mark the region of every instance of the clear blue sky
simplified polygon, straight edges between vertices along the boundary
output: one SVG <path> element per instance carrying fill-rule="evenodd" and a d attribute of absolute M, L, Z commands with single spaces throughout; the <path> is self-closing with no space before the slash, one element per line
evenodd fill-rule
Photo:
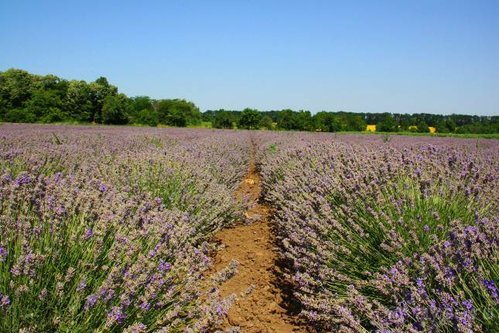
<path fill-rule="evenodd" d="M 104 0 L 56 1 L 0 0 L 0 71 L 10 68 L 20 68 L 39 74 L 51 73 L 67 79 L 82 79 L 91 81 L 102 75 L 128 95 L 148 95 L 154 98 L 184 98 L 194 101 L 202 110 L 223 108 L 236 110 L 251 106 L 262 110 L 271 109 L 344 110 L 358 112 L 398 112 L 459 113 L 489 115 L 499 115 L 499 0 L 486 1 L 432 0 L 354 1 L 232 0 L 108 1 Z"/>

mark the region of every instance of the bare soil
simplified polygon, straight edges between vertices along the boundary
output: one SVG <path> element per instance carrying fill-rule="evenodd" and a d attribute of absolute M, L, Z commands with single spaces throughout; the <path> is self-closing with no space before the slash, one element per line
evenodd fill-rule
<path fill-rule="evenodd" d="M 280 332 L 306 332 L 305 328 L 292 315 L 293 309 L 289 307 L 288 297 L 285 289 L 280 282 L 280 272 L 273 233 L 269 221 L 271 213 L 271 208 L 259 201 L 261 190 L 261 179 L 252 158 L 248 174 L 234 194 L 238 200 L 249 200 L 249 209 L 245 212 L 246 224 L 240 223 L 233 227 L 223 229 L 215 235 L 215 240 L 221 243 L 222 247 L 215 256 L 214 262 L 216 272 L 228 266 L 231 261 L 235 260 L 239 263 L 238 272 L 231 278 L 223 283 L 220 289 L 221 295 L 225 297 L 235 294 L 236 298 L 223 324 L 217 329 L 222 330 L 232 327 L 239 327 L 242 332 Z"/>

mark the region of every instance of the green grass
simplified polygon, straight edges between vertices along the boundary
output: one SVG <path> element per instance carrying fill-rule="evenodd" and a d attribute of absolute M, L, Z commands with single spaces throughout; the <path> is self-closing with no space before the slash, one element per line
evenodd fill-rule
<path fill-rule="evenodd" d="M 196 125 L 192 125 L 186 126 L 189 128 L 213 128 L 212 125 L 212 123 L 208 121 L 202 121 L 200 124 Z"/>

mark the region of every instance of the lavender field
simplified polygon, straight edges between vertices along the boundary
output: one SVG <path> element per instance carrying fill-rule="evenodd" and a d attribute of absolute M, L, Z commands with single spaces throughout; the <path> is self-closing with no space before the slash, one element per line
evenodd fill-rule
<path fill-rule="evenodd" d="M 130 332 L 162 331 L 167 332 L 185 331 L 198 332 L 209 326 L 220 317 L 224 304 L 214 292 L 200 297 L 205 286 L 201 278 L 209 266 L 207 241 L 212 233 L 230 223 L 237 217 L 239 209 L 232 197 L 232 191 L 247 169 L 248 136 L 228 132 L 147 129 L 1 125 L 0 134 L 0 332 L 55 332 L 123 331 Z"/>
<path fill-rule="evenodd" d="M 302 314 L 318 332 L 497 332 L 499 319 L 497 283 L 499 277 L 498 254 L 498 191 L 499 143 L 495 141 L 403 137 L 307 135 L 301 134 L 265 135 L 261 140 L 260 163 L 267 199 L 276 209 L 274 221 L 280 242 L 282 255 L 287 263 L 288 279 L 292 281 L 295 295 L 302 307 Z"/>
<path fill-rule="evenodd" d="M 0 125 L 0 332 L 210 332 L 223 318 L 230 304 L 216 292 L 221 278 L 210 277 L 214 233 L 240 220 L 243 207 L 232 195 L 254 160 L 263 182 L 263 200 L 273 208 L 272 223 L 284 272 L 307 329 L 312 332 L 497 332 L 499 319 L 498 202 L 499 141 L 489 140 L 363 135 L 340 135 L 316 133 L 115 127 L 19 125 Z"/>

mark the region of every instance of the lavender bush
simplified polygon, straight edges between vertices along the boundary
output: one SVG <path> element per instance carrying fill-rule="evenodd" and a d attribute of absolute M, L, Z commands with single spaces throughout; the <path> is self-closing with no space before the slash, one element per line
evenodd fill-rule
<path fill-rule="evenodd" d="M 2 125 L 0 140 L 0 331 L 68 331 L 77 332 L 98 331 L 135 332 L 158 331 L 202 331 L 221 318 L 228 304 L 217 296 L 216 288 L 209 289 L 202 275 L 210 266 L 206 241 L 211 234 L 235 219 L 239 209 L 232 197 L 232 191 L 247 170 L 249 141 L 246 135 L 223 132 L 169 129 L 109 128 Z"/>
<path fill-rule="evenodd" d="M 439 332 L 496 331 L 497 311 L 497 170 L 498 142 L 448 139 L 395 137 L 390 142 L 374 136 L 337 136 L 318 134 L 290 133 L 277 135 L 267 134 L 261 138 L 261 171 L 264 178 L 265 197 L 276 209 L 275 221 L 282 247 L 282 256 L 290 263 L 289 277 L 293 282 L 297 299 L 301 302 L 304 316 L 320 331 Z"/>

